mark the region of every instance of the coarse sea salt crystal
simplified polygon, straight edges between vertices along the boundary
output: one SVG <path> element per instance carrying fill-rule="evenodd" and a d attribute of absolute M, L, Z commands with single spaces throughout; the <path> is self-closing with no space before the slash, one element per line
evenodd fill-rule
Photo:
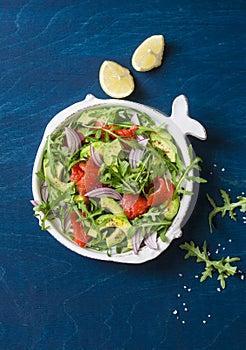
<path fill-rule="evenodd" d="M 245 276 L 243 275 L 241 275 L 240 279 L 241 277 L 241 280 L 244 280 Z"/>
<path fill-rule="evenodd" d="M 208 322 L 205 320 L 203 320 L 203 324 L 206 324 Z"/>
<path fill-rule="evenodd" d="M 177 309 L 176 311 L 175 309 L 173 312 L 174 315 L 177 315 L 178 313 Z"/>
<path fill-rule="evenodd" d="M 219 288 L 217 288 L 217 291 L 220 292 L 222 290 Z"/>
<path fill-rule="evenodd" d="M 223 172 L 227 169 L 224 168 L 222 168 L 221 171 Z"/>
<path fill-rule="evenodd" d="M 190 288 L 186 289 L 189 291 L 187 292 L 191 292 L 192 289 Z"/>

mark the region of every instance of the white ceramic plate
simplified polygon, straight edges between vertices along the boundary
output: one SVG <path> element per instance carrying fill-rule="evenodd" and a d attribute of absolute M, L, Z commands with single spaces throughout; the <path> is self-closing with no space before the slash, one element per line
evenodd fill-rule
<path fill-rule="evenodd" d="M 172 107 L 172 112 L 170 117 L 155 109 L 141 104 L 125 100 L 107 99 L 98 99 L 90 94 L 86 96 L 85 100 L 72 105 L 58 113 L 48 124 L 46 128 L 36 156 L 33 168 L 32 183 L 32 188 L 34 201 L 41 202 L 40 182 L 36 175 L 37 171 L 41 169 L 44 149 L 47 137 L 55 130 L 68 118 L 77 112 L 85 110 L 93 107 L 120 106 L 133 109 L 147 114 L 158 124 L 165 123 L 168 131 L 173 137 L 175 141 L 185 165 L 189 165 L 189 158 L 188 151 L 189 141 L 187 136 L 191 135 L 202 140 L 206 140 L 206 132 L 203 126 L 197 121 L 188 116 L 188 105 L 186 97 L 183 95 L 178 96 L 173 102 Z M 136 256 L 133 251 L 120 254 L 115 254 L 109 257 L 106 252 L 99 252 L 86 248 L 82 248 L 60 232 L 58 220 L 53 220 L 49 222 L 49 233 L 56 239 L 65 246 L 76 253 L 86 257 L 102 260 L 107 260 L 115 262 L 136 264 L 145 262 L 156 257 L 164 251 L 170 244 L 172 240 L 182 235 L 182 228 L 189 218 L 194 208 L 197 199 L 199 187 L 197 183 L 189 182 L 183 184 L 186 190 L 194 192 L 193 196 L 187 195 L 183 195 L 178 213 L 166 234 L 167 241 L 163 243 L 159 237 L 158 242 L 158 250 L 152 250 L 146 246 L 141 249 Z"/>

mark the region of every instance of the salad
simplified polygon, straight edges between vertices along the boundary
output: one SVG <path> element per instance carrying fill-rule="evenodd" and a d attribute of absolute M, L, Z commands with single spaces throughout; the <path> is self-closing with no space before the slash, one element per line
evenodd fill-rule
<path fill-rule="evenodd" d="M 78 112 L 70 117 L 52 134 L 47 137 L 41 169 L 36 173 L 40 180 L 42 201 L 33 203 L 36 216 L 40 218 L 42 229 L 46 230 L 53 219 L 59 222 L 60 231 L 82 248 L 104 251 L 109 255 L 123 253 L 133 250 L 136 255 L 145 245 L 151 249 L 158 249 L 158 239 L 166 241 L 166 233 L 178 212 L 183 194 L 193 195 L 184 188 L 185 181 L 193 181 L 202 182 L 201 178 L 189 175 L 192 169 L 200 170 L 198 163 L 202 160 L 197 156 L 194 160 L 191 145 L 189 149 L 190 165 L 185 167 L 174 140 L 164 125 L 158 125 L 146 114 L 133 109 L 117 106 L 108 106 L 93 108 Z"/>

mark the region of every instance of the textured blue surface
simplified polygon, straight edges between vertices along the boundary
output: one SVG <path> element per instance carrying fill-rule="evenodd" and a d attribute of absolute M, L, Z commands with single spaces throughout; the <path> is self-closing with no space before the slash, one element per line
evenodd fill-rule
<path fill-rule="evenodd" d="M 233 222 L 228 218 L 216 219 L 217 229 L 210 236 L 207 219 L 210 206 L 205 197 L 206 191 L 219 201 L 219 188 L 230 191 L 232 199 L 246 191 L 245 136 L 246 126 L 245 111 L 245 1 L 190 1 L 123 1 L 27 0 L 4 1 L 0 5 L 0 51 L 1 73 L 0 109 L 1 145 L 0 162 L 1 214 L 0 231 L 1 237 L 0 254 L 0 350 L 82 350 L 180 349 L 184 350 L 229 349 L 240 350 L 245 348 L 245 283 L 238 275 L 229 279 L 225 290 L 218 292 L 219 283 L 215 277 L 201 284 L 196 276 L 200 276 L 203 266 L 191 258 L 186 260 L 178 245 L 192 239 L 199 245 L 206 239 L 213 258 L 229 255 L 242 257 L 237 267 L 245 272 L 245 214 L 238 212 L 238 222 Z M 169 114 L 172 100 L 182 92 L 189 98 L 190 115 L 203 123 L 209 133 L 207 142 L 193 140 L 195 151 L 204 159 L 202 175 L 210 181 L 201 187 L 197 207 L 183 231 L 183 237 L 175 241 L 166 252 L 153 261 L 139 266 L 131 266 L 91 260 L 76 255 L 59 244 L 46 232 L 40 231 L 29 201 L 31 197 L 31 173 L 36 151 L 47 123 L 58 111 L 92 93 L 98 97 L 106 98 L 98 83 L 98 71 L 103 59 L 114 60 L 130 68 L 135 77 L 136 90 L 128 99 L 152 106 Z M 130 62 L 131 55 L 141 41 L 152 34 L 164 34 L 166 41 L 165 57 L 162 67 L 147 73 L 133 72 Z"/>

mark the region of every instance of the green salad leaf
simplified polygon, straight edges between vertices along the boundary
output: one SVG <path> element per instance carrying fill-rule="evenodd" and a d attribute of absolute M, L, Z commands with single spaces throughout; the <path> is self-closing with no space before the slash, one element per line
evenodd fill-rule
<path fill-rule="evenodd" d="M 182 194 L 188 194 L 192 195 L 194 193 L 186 191 L 182 187 L 182 186 L 185 180 L 190 181 L 192 181 L 198 183 L 205 183 L 208 181 L 207 180 L 201 177 L 197 176 L 191 176 L 190 174 L 191 170 L 196 170 L 197 172 L 201 171 L 201 168 L 199 164 L 202 160 L 201 158 L 197 156 L 194 159 L 194 154 L 193 149 L 191 144 L 190 144 L 188 149 L 189 153 L 190 163 L 184 170 L 182 175 L 179 179 L 176 185 L 175 193 Z"/>
<path fill-rule="evenodd" d="M 168 220 L 165 219 L 165 210 L 166 204 L 163 204 L 158 207 L 154 207 L 150 208 L 147 212 L 136 218 L 132 221 L 132 225 L 130 229 L 128 231 L 128 237 L 130 238 L 140 229 L 141 229 L 143 237 L 148 235 L 155 231 L 157 231 L 159 234 L 162 240 L 165 241 L 165 235 L 168 229 L 172 222 Z"/>
<path fill-rule="evenodd" d="M 207 194 L 207 197 L 213 209 L 209 214 L 208 218 L 209 222 L 210 231 L 212 234 L 213 228 L 213 219 L 216 215 L 220 213 L 223 218 L 228 212 L 230 218 L 235 221 L 237 220 L 236 217 L 235 209 L 237 208 L 241 208 L 241 212 L 246 212 L 246 197 L 240 196 L 237 197 L 237 202 L 232 203 L 230 197 L 227 192 L 221 189 L 220 192 L 224 203 L 225 204 L 221 206 L 217 206 L 214 200 Z"/>
<path fill-rule="evenodd" d="M 190 241 L 190 243 L 186 242 L 179 247 L 183 250 L 188 250 L 184 258 L 186 259 L 190 257 L 196 257 L 196 261 L 199 263 L 201 262 L 205 263 L 205 268 L 200 279 L 200 283 L 201 282 L 205 281 L 208 277 L 211 279 L 216 271 L 218 275 L 217 281 L 218 279 L 223 290 L 226 286 L 225 280 L 229 277 L 235 275 L 237 271 L 237 267 L 230 264 L 234 262 L 241 260 L 237 257 L 232 258 L 228 256 L 219 260 L 211 260 L 207 251 L 207 246 L 206 241 L 204 241 L 202 249 L 195 245 L 194 241 Z"/>

